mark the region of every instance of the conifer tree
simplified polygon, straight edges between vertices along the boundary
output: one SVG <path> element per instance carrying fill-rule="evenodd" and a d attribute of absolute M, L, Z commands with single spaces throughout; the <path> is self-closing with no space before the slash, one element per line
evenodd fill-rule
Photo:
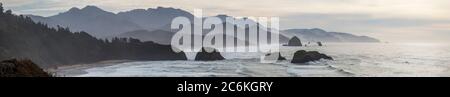
<path fill-rule="evenodd" d="M 0 13 L 3 13 L 4 9 L 3 10 L 3 5 L 4 4 L 0 3 Z"/>

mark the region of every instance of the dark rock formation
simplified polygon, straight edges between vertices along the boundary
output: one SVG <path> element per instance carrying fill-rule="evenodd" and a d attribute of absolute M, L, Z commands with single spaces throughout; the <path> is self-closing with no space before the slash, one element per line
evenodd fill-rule
<path fill-rule="evenodd" d="M 277 53 L 270 53 L 265 55 L 265 59 L 268 60 L 272 60 L 276 58 L 271 55 L 276 54 L 278 54 L 278 57 L 276 57 L 278 61 L 279 60 L 286 60 L 286 58 L 280 55 L 282 54 L 279 52 Z"/>
<path fill-rule="evenodd" d="M 282 56 L 281 57 L 281 53 L 277 54 L 279 55 L 278 60 L 286 60 L 286 58 Z"/>
<path fill-rule="evenodd" d="M 301 40 L 295 36 L 294 37 L 290 39 L 287 45 L 288 46 L 302 46 Z"/>
<path fill-rule="evenodd" d="M 50 74 L 46 72 L 37 65 L 30 60 L 20 60 L 14 59 L 10 60 L 0 61 L 0 77 L 51 77 L 51 75 Z"/>
<path fill-rule="evenodd" d="M 322 42 L 317 42 L 318 46 L 323 46 Z"/>
<path fill-rule="evenodd" d="M 198 52 L 195 58 L 196 61 L 213 61 L 218 60 L 222 60 L 226 59 L 219 53 L 221 52 L 217 52 L 217 50 L 213 48 L 203 47 L 200 52 Z M 208 52 L 205 50 L 213 50 L 213 52 Z"/>
<path fill-rule="evenodd" d="M 316 61 L 322 59 L 334 60 L 333 59 L 333 58 L 324 54 L 322 54 L 316 51 L 310 51 L 300 50 L 296 52 L 295 52 L 294 56 L 291 62 L 292 63 L 306 63 L 312 61 Z"/>

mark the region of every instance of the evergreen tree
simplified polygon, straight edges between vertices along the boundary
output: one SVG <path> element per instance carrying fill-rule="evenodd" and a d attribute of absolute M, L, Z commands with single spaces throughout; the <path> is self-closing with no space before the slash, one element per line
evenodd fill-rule
<path fill-rule="evenodd" d="M 3 5 L 4 4 L 0 3 L 0 13 L 3 13 L 4 10 Z"/>

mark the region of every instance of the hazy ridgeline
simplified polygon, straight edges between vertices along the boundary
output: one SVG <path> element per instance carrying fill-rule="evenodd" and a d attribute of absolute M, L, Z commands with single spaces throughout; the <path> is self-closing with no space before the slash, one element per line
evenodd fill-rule
<path fill-rule="evenodd" d="M 54 15 L 46 17 L 33 15 L 26 15 L 34 21 L 48 24 L 49 27 L 57 28 L 57 24 L 63 27 L 68 27 L 73 31 L 85 31 L 95 37 L 102 38 L 125 37 L 130 37 L 138 39 L 142 41 L 152 41 L 159 44 L 170 44 L 171 37 L 180 30 L 175 29 L 171 29 L 171 23 L 174 18 L 179 17 L 185 17 L 192 21 L 196 18 L 198 19 L 202 18 L 204 19 L 212 17 L 216 17 L 222 19 L 224 31 L 234 31 L 235 29 L 230 27 L 235 26 L 233 22 L 225 21 L 227 17 L 229 18 L 244 22 L 249 19 L 238 18 L 224 14 L 220 14 L 215 16 L 201 17 L 196 17 L 191 13 L 186 10 L 168 7 L 162 7 L 143 9 L 134 9 L 129 11 L 125 11 L 117 13 L 109 12 L 95 6 L 87 6 L 83 8 L 78 8 L 74 7 L 67 11 Z M 313 42 L 317 41 L 328 42 L 378 42 L 380 41 L 371 37 L 354 35 L 352 34 L 336 32 L 330 32 L 317 28 L 315 29 L 292 29 L 280 30 L 280 42 L 285 43 L 294 36 L 298 37 L 303 41 L 309 41 Z M 247 31 L 249 27 L 239 26 L 236 29 Z M 203 34 L 208 34 L 211 29 L 203 29 Z M 259 25 L 259 31 L 263 30 L 267 30 L 267 28 Z M 247 39 L 238 39 L 237 41 L 245 42 Z M 197 25 L 192 24 L 192 27 L 201 25 L 195 24 Z M 253 20 L 250 20 L 250 22 L 257 22 Z M 284 23 L 280 22 L 281 26 Z M 235 33 L 239 33 L 236 30 Z"/>
<path fill-rule="evenodd" d="M 104 60 L 121 60 L 125 59 L 130 60 L 182 60 L 186 59 L 185 53 L 174 53 L 172 50 L 170 45 L 162 45 L 151 42 L 141 42 L 140 40 L 128 38 L 115 38 L 110 40 L 102 39 L 98 39 L 85 32 L 72 32 L 67 28 L 58 27 L 56 28 L 51 28 L 46 24 L 40 23 L 36 23 L 30 18 L 21 15 L 19 16 L 15 15 L 10 11 L 5 12 L 1 6 L 0 8 L 0 60 L 3 60 L 13 58 L 25 58 L 30 59 L 38 64 L 42 67 L 52 67 L 60 65 L 96 62 Z"/>

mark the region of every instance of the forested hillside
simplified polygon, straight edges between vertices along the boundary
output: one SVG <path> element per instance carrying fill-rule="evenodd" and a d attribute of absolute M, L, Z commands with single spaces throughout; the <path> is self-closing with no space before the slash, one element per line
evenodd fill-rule
<path fill-rule="evenodd" d="M 170 45 L 162 45 L 151 42 L 141 42 L 140 40 L 129 38 L 115 38 L 110 40 L 104 39 L 98 39 L 84 32 L 72 32 L 67 28 L 58 27 L 56 28 L 51 28 L 47 25 L 42 23 L 36 23 L 30 18 L 20 15 L 20 16 L 12 14 L 12 10 L 4 11 L 4 10 L 0 3 L 0 60 L 15 58 L 19 58 L 30 59 L 38 64 L 42 67 L 51 67 L 61 65 L 70 64 L 87 63 L 105 60 L 183 60 L 187 59 L 184 53 L 174 53 L 172 50 Z"/>

